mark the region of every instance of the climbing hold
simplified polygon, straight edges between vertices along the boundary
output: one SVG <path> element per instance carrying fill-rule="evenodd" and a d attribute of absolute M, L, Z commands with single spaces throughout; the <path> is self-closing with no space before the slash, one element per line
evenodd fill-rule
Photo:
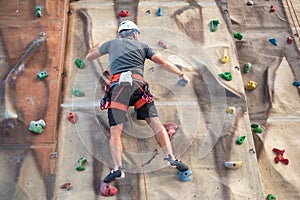
<path fill-rule="evenodd" d="M 218 74 L 218 76 L 226 80 L 227 81 L 231 81 L 232 79 L 232 73 L 230 72 L 224 72 L 226 73 L 222 73 Z"/>
<path fill-rule="evenodd" d="M 157 16 L 162 16 L 162 9 L 163 8 L 159 7 L 156 13 Z"/>
<path fill-rule="evenodd" d="M 276 200 L 276 196 L 272 194 L 268 194 L 267 199 L 268 200 Z"/>
<path fill-rule="evenodd" d="M 247 83 L 246 88 L 248 90 L 252 90 L 256 89 L 257 85 L 257 82 L 251 80 Z"/>
<path fill-rule="evenodd" d="M 36 6 L 36 10 L 35 8 L 36 15 L 37 17 L 41 17 L 42 15 L 42 7 L 40 6 Z"/>
<path fill-rule="evenodd" d="M 235 32 L 233 33 L 234 37 L 235 38 L 239 40 L 242 40 L 243 37 L 242 34 L 239 33 L 239 32 Z"/>
<path fill-rule="evenodd" d="M 276 164 L 280 161 L 287 165 L 289 164 L 289 160 L 285 158 L 284 159 L 283 153 L 284 155 L 285 150 L 280 150 L 276 148 L 273 148 L 272 151 L 277 154 L 275 158 L 274 159 L 274 160 Z"/>
<path fill-rule="evenodd" d="M 77 114 L 75 112 L 72 112 L 68 113 L 67 119 L 72 123 L 75 124 L 77 120 Z"/>
<path fill-rule="evenodd" d="M 288 44 L 292 44 L 293 40 L 291 37 L 287 37 L 287 42 Z"/>
<path fill-rule="evenodd" d="M 164 124 L 165 129 L 166 129 L 170 139 L 171 139 L 174 134 L 176 133 L 176 129 L 178 128 L 176 123 L 172 122 Z"/>
<path fill-rule="evenodd" d="M 271 5 L 270 8 L 270 12 L 274 12 L 276 9 L 274 5 Z"/>
<path fill-rule="evenodd" d="M 294 84 L 293 85 L 297 87 L 299 87 L 300 86 L 300 82 L 296 81 L 292 83 Z"/>
<path fill-rule="evenodd" d="M 242 161 L 225 161 L 224 164 L 227 168 L 232 169 L 237 169 L 241 167 L 242 167 L 243 163 Z"/>
<path fill-rule="evenodd" d="M 46 125 L 45 121 L 41 119 L 38 121 L 31 121 L 30 123 L 29 130 L 35 133 L 38 133 L 39 134 L 43 132 Z"/>
<path fill-rule="evenodd" d="M 252 6 L 254 4 L 253 1 L 249 0 L 247 3 L 248 6 Z"/>
<path fill-rule="evenodd" d="M 38 73 L 37 76 L 40 80 L 41 80 L 45 79 L 48 75 L 46 71 L 42 71 Z"/>
<path fill-rule="evenodd" d="M 182 87 L 186 86 L 187 82 L 187 81 L 183 79 L 179 79 L 177 83 L 179 87 L 180 86 Z"/>
<path fill-rule="evenodd" d="M 255 154 L 255 152 L 254 148 L 250 148 L 249 151 L 250 153 Z"/>
<path fill-rule="evenodd" d="M 214 32 L 219 28 L 220 22 L 219 20 L 211 20 L 210 23 L 210 28 L 211 32 Z"/>
<path fill-rule="evenodd" d="M 185 171 L 178 171 L 178 175 L 179 179 L 183 182 L 187 182 L 192 180 L 192 172 L 191 170 L 187 170 Z"/>
<path fill-rule="evenodd" d="M 77 87 L 73 87 L 72 92 L 73 95 L 79 97 L 80 97 L 84 96 L 84 92 L 82 91 Z"/>
<path fill-rule="evenodd" d="M 131 14 L 126 10 L 122 10 L 118 12 L 118 16 L 121 17 L 127 17 Z"/>
<path fill-rule="evenodd" d="M 236 141 L 236 143 L 240 145 L 243 144 L 244 140 L 245 140 L 246 136 L 239 136 Z"/>
<path fill-rule="evenodd" d="M 231 114 L 235 114 L 236 108 L 232 106 L 229 106 L 226 110 L 227 113 Z"/>
<path fill-rule="evenodd" d="M 224 52 L 221 60 L 223 64 L 224 63 L 227 63 L 229 60 L 229 56 L 227 54 L 227 50 L 224 50 Z"/>
<path fill-rule="evenodd" d="M 273 45 L 278 46 L 277 39 L 275 38 L 270 38 L 269 41 L 269 43 L 270 41 Z"/>
<path fill-rule="evenodd" d="M 84 68 L 84 61 L 81 59 L 79 58 L 75 60 L 75 63 L 77 67 L 81 69 Z"/>
<path fill-rule="evenodd" d="M 44 32 L 40 32 L 39 36 L 42 37 L 46 37 L 46 33 Z"/>
<path fill-rule="evenodd" d="M 62 184 L 60 188 L 63 189 L 71 190 L 72 188 L 72 184 L 69 182 L 65 182 L 67 183 Z"/>
<path fill-rule="evenodd" d="M 85 170 L 85 167 L 82 165 L 87 162 L 87 159 L 83 157 L 81 157 L 77 162 L 76 170 L 78 171 L 82 171 Z"/>
<path fill-rule="evenodd" d="M 147 15 L 151 14 L 151 12 L 152 11 L 148 10 L 146 12 Z"/>
<path fill-rule="evenodd" d="M 117 194 L 118 190 L 117 188 L 113 186 L 108 183 L 102 182 L 100 186 L 100 189 L 101 195 L 106 197 L 111 196 L 115 196 Z"/>
<path fill-rule="evenodd" d="M 251 63 L 246 63 L 244 66 L 244 73 L 246 74 L 250 71 L 251 67 Z"/>
<path fill-rule="evenodd" d="M 253 128 L 252 132 L 253 131 L 255 133 L 262 133 L 263 129 L 261 125 L 255 124 L 251 124 L 251 128 Z"/>
<path fill-rule="evenodd" d="M 166 49 L 167 48 L 166 44 L 162 41 L 158 41 L 158 43 L 162 48 Z"/>

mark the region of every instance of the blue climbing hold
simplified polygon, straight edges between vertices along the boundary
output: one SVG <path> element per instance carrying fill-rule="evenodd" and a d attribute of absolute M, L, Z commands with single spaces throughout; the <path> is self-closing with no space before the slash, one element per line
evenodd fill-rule
<path fill-rule="evenodd" d="M 183 87 L 187 85 L 185 84 L 189 83 L 187 81 L 183 79 L 179 79 L 177 83 L 179 87 L 180 86 Z"/>
<path fill-rule="evenodd" d="M 292 83 L 294 84 L 293 85 L 297 87 L 299 87 L 300 86 L 300 82 L 296 81 Z"/>
<path fill-rule="evenodd" d="M 162 9 L 163 8 L 159 7 L 156 13 L 157 16 L 162 16 Z"/>
<path fill-rule="evenodd" d="M 278 46 L 277 39 L 275 38 L 270 38 L 269 40 L 273 45 Z"/>
<path fill-rule="evenodd" d="M 178 171 L 178 175 L 179 179 L 183 182 L 187 182 L 192 180 L 192 172 L 191 170 L 187 170 L 185 171 Z"/>

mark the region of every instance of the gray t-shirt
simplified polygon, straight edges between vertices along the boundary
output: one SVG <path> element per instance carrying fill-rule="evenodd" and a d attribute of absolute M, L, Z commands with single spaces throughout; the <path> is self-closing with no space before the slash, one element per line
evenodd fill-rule
<path fill-rule="evenodd" d="M 145 59 L 150 59 L 155 54 L 154 50 L 147 45 L 147 44 L 134 39 L 131 36 L 126 38 L 120 38 L 108 41 L 101 45 L 98 50 L 102 55 L 109 54 L 110 70 L 110 75 L 116 74 L 127 71 L 132 71 L 132 73 L 137 73 L 143 76 L 144 69 L 144 65 Z"/>

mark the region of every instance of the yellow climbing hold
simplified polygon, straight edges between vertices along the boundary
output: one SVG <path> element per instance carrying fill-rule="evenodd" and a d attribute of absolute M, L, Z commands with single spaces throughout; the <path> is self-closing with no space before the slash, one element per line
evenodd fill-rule
<path fill-rule="evenodd" d="M 226 112 L 230 114 L 234 114 L 236 110 L 236 108 L 231 106 L 227 108 L 226 111 Z"/>
<path fill-rule="evenodd" d="M 248 90 L 252 90 L 256 89 L 257 85 L 257 82 L 251 80 L 247 83 L 246 88 Z"/>
<path fill-rule="evenodd" d="M 227 50 L 224 50 L 224 51 L 221 61 L 222 59 L 222 63 L 227 63 L 229 60 L 229 56 L 227 54 Z"/>

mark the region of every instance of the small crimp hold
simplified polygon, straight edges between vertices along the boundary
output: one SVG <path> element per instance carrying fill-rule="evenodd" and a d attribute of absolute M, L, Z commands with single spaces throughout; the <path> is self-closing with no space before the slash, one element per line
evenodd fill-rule
<path fill-rule="evenodd" d="M 239 136 L 236 141 L 236 143 L 240 145 L 243 144 L 244 140 L 245 140 L 246 136 Z"/>
<path fill-rule="evenodd" d="M 248 2 L 247 0 L 247 5 L 250 6 L 252 6 L 254 4 L 253 1 L 249 0 Z"/>
<path fill-rule="evenodd" d="M 277 39 L 275 38 L 270 38 L 269 41 L 269 43 L 270 41 L 273 45 L 278 46 Z"/>
<path fill-rule="evenodd" d="M 257 85 L 257 82 L 250 80 L 247 84 L 245 88 L 248 90 L 252 90 L 256 89 Z"/>
<path fill-rule="evenodd" d="M 229 169 L 237 169 L 243 166 L 243 162 L 241 161 L 225 161 L 224 163 L 225 167 L 227 167 Z"/>
<path fill-rule="evenodd" d="M 288 36 L 290 37 L 287 37 L 287 42 L 288 44 L 292 44 L 293 40 L 292 37 Z"/>
<path fill-rule="evenodd" d="M 226 73 L 221 73 L 217 75 L 227 81 L 231 81 L 232 79 L 232 73 L 230 72 L 224 72 Z"/>
<path fill-rule="evenodd" d="M 300 86 L 300 82 L 296 81 L 294 81 L 293 84 L 294 86 L 299 87 Z"/>
<path fill-rule="evenodd" d="M 162 41 L 160 41 L 162 40 L 158 41 L 159 46 L 160 46 L 165 49 L 167 48 L 166 44 Z"/>
<path fill-rule="evenodd" d="M 176 123 L 172 122 L 164 124 L 165 129 L 166 129 L 170 139 L 171 139 L 174 134 L 175 134 L 178 127 Z"/>
<path fill-rule="evenodd" d="M 68 191 L 72 189 L 72 184 L 69 182 L 65 182 L 67 183 L 62 184 L 60 188 L 63 189 L 69 190 Z"/>
<path fill-rule="evenodd" d="M 262 133 L 263 129 L 261 125 L 255 124 L 251 124 L 252 131 L 255 133 Z"/>
<path fill-rule="evenodd" d="M 81 69 L 84 68 L 84 61 L 81 59 L 79 58 L 75 60 L 75 63 L 77 67 Z"/>
<path fill-rule="evenodd" d="M 229 56 L 227 54 L 227 50 L 224 50 L 224 52 L 221 60 L 223 64 L 224 63 L 227 63 L 229 60 Z"/>
<path fill-rule="evenodd" d="M 236 108 L 232 106 L 231 106 L 227 108 L 226 111 L 227 113 L 231 114 L 235 114 Z"/>
<path fill-rule="evenodd" d="M 163 8 L 159 7 L 156 13 L 157 16 L 162 16 L 162 9 Z"/>
<path fill-rule="evenodd" d="M 48 75 L 46 71 L 42 71 L 38 73 L 37 76 L 39 79 L 40 80 L 41 80 L 45 79 Z"/>
<path fill-rule="evenodd" d="M 239 33 L 239 32 L 235 32 L 233 33 L 234 37 L 235 38 L 239 40 L 242 40 L 243 37 L 242 34 Z"/>
<path fill-rule="evenodd" d="M 276 200 L 276 196 L 273 194 L 268 194 L 267 199 L 268 200 Z"/>
<path fill-rule="evenodd" d="M 118 190 L 117 188 L 108 183 L 102 182 L 100 186 L 100 191 L 102 196 L 108 197 L 109 196 L 115 196 L 117 194 Z"/>
<path fill-rule="evenodd" d="M 87 159 L 83 157 L 81 157 L 77 162 L 76 170 L 78 171 L 82 171 L 85 170 L 85 167 L 82 165 L 87 162 Z"/>
<path fill-rule="evenodd" d="M 244 66 L 244 71 L 243 69 L 244 74 L 247 74 L 250 70 L 252 65 L 250 64 L 252 63 L 246 63 Z"/>
<path fill-rule="evenodd" d="M 276 8 L 274 5 L 271 5 L 270 8 L 270 12 L 275 12 Z"/>
<path fill-rule="evenodd" d="M 219 20 L 211 20 L 210 23 L 210 28 L 211 32 L 214 32 L 219 28 L 220 22 Z"/>
<path fill-rule="evenodd" d="M 42 7 L 40 6 L 36 6 L 35 12 L 37 17 L 41 17 L 42 15 Z"/>
<path fill-rule="evenodd" d="M 77 121 L 77 114 L 74 112 L 69 112 L 67 118 L 71 123 L 75 124 Z"/>
<path fill-rule="evenodd" d="M 192 180 L 192 171 L 188 169 L 189 170 L 183 171 L 179 171 L 178 169 L 178 175 L 179 179 L 183 182 L 187 182 Z"/>
<path fill-rule="evenodd" d="M 121 17 L 128 17 L 130 15 L 129 11 L 125 10 L 122 10 L 118 12 L 118 16 Z"/>
<path fill-rule="evenodd" d="M 40 121 L 31 121 L 30 123 L 29 130 L 35 133 L 39 134 L 43 132 L 46 125 L 45 121 L 42 119 L 38 120 Z"/>
<path fill-rule="evenodd" d="M 82 91 L 77 87 L 73 87 L 72 92 L 73 95 L 79 97 L 80 97 L 84 96 L 84 92 Z"/>
<path fill-rule="evenodd" d="M 278 155 L 274 158 L 274 160 L 276 164 L 280 161 L 287 165 L 289 164 L 289 160 L 285 158 L 284 159 L 283 153 L 284 155 L 285 150 L 281 150 L 276 148 L 273 148 L 272 151 Z"/>

